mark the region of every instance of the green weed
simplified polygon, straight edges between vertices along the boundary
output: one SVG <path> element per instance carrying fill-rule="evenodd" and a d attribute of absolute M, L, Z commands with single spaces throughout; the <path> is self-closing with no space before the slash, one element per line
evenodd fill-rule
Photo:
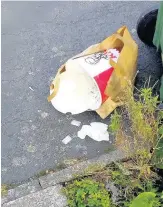
<path fill-rule="evenodd" d="M 115 133 L 116 137 L 116 146 L 121 148 L 125 152 L 127 156 L 132 158 L 136 168 L 140 171 L 139 177 L 143 177 L 148 179 L 151 175 L 151 165 L 152 165 L 151 161 L 159 142 L 162 137 L 160 135 L 160 130 L 162 133 L 162 128 L 160 127 L 163 116 L 161 110 L 156 113 L 158 101 L 158 96 L 152 96 L 152 88 L 144 88 L 139 91 L 139 99 L 135 100 L 133 96 L 132 88 L 128 85 L 125 92 L 125 103 L 123 109 L 118 112 L 116 110 L 111 117 L 111 123 L 109 127 L 110 130 Z M 127 126 L 129 130 L 126 131 L 126 124 L 125 126 L 126 121 L 128 122 L 128 126 Z M 125 114 L 125 119 L 123 118 Z"/>
<path fill-rule="evenodd" d="M 144 193 L 140 193 L 136 198 L 135 197 L 129 206 L 130 207 L 160 207 L 161 205 L 160 200 L 157 196 L 156 198 L 156 194 L 152 192 L 142 192 Z"/>
<path fill-rule="evenodd" d="M 76 180 L 69 184 L 64 188 L 64 192 L 68 199 L 68 206 L 71 207 L 107 207 L 111 206 L 110 201 L 109 195 L 103 184 L 102 184 L 91 179 L 84 179 L 82 180 Z"/>
<path fill-rule="evenodd" d="M 8 194 L 8 190 L 9 190 L 18 186 L 17 184 L 2 184 L 1 187 L 1 196 L 6 196 Z"/>
<path fill-rule="evenodd" d="M 9 189 L 7 185 L 6 184 L 2 184 L 1 187 L 1 196 L 6 196 L 8 193 L 8 189 Z"/>

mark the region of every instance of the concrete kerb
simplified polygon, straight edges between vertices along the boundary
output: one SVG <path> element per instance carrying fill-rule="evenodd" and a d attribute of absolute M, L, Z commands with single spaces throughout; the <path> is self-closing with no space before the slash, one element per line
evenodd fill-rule
<path fill-rule="evenodd" d="M 82 176 L 87 168 L 91 165 L 94 165 L 99 164 L 105 166 L 110 163 L 114 161 L 120 160 L 126 157 L 124 155 L 121 151 L 117 150 L 115 151 L 113 151 L 108 154 L 105 154 L 90 160 L 84 161 L 80 163 L 69 167 L 60 171 L 40 177 L 39 180 L 41 187 L 44 189 L 50 186 L 51 186 L 68 181 L 69 181 L 74 178 L 74 175 Z"/>
<path fill-rule="evenodd" d="M 125 157 L 124 153 L 122 151 L 116 150 L 106 154 L 102 155 L 98 157 L 85 161 L 79 163 L 59 171 L 49 174 L 42 176 L 36 180 L 35 181 L 31 181 L 8 191 L 8 195 L 5 197 L 3 197 L 1 201 L 3 205 L 3 207 L 7 206 L 15 206 L 15 204 L 13 205 L 13 201 L 20 203 L 23 202 L 23 197 L 28 200 L 29 197 L 29 199 L 35 195 L 33 194 L 41 194 L 44 192 L 46 192 L 45 189 L 48 189 L 54 186 L 60 186 L 60 184 L 71 180 L 74 179 L 74 175 L 79 175 L 77 176 L 82 177 L 86 170 L 87 169 L 88 169 L 90 165 L 100 165 L 104 167 L 114 161 L 118 161 L 124 159 Z"/>

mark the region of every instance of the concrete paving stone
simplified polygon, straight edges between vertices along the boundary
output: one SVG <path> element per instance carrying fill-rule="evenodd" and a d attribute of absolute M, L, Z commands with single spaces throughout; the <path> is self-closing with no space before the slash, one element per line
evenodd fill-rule
<path fill-rule="evenodd" d="M 41 187 L 38 180 L 33 180 L 29 182 L 18 186 L 13 189 L 8 190 L 8 195 L 4 197 L 2 197 L 1 203 L 3 204 L 13 200 L 15 200 L 21 197 L 25 196 L 29 194 L 34 193 L 42 189 L 41 188 Z"/>
<path fill-rule="evenodd" d="M 18 199 L 2 205 L 2 207 L 39 207 L 65 207 L 66 205 L 66 198 L 61 192 L 62 186 L 60 185 L 56 185 L 40 191 L 36 192 L 20 198 Z"/>

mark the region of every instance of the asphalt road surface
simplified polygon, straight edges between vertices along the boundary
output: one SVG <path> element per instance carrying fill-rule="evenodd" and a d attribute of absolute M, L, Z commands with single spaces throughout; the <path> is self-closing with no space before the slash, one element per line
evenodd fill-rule
<path fill-rule="evenodd" d="M 77 116 L 64 115 L 55 110 L 51 104 L 47 102 L 50 81 L 54 77 L 59 66 L 64 63 L 67 59 L 85 49 L 92 44 L 97 43 L 113 33 L 122 25 L 127 25 L 134 38 L 137 42 L 139 46 L 139 51 L 138 68 L 140 71 L 137 82 L 139 87 L 150 74 L 153 82 L 160 77 L 160 62 L 159 57 L 155 50 L 144 45 L 138 38 L 136 32 L 136 23 L 139 17 L 140 13 L 158 3 L 150 2 L 49 2 L 2 2 L 2 183 L 11 183 L 23 181 L 36 174 L 42 170 L 55 167 L 59 163 L 66 159 L 84 157 L 91 158 L 106 152 L 111 147 L 111 143 L 107 142 L 97 142 L 89 138 L 82 140 L 77 138 L 76 134 L 79 128 L 71 125 L 71 121 L 75 119 L 82 122 L 82 124 L 87 124 L 93 121 L 99 121 L 108 123 L 109 119 L 101 120 L 95 112 L 86 112 Z M 73 140 L 67 145 L 62 144 L 62 139 L 67 135 L 73 136 Z"/>

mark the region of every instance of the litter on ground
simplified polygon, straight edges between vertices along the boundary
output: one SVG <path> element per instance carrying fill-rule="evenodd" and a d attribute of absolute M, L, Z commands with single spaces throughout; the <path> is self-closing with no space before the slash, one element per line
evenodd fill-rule
<path fill-rule="evenodd" d="M 35 90 L 31 87 L 28 88 L 32 91 L 33 91 Z"/>
<path fill-rule="evenodd" d="M 106 124 L 99 122 L 93 122 L 89 125 L 83 125 L 80 131 L 78 131 L 78 137 L 82 139 L 85 139 L 86 136 L 88 136 L 96 141 L 109 141 L 109 134 L 107 130 L 108 126 Z"/>
<path fill-rule="evenodd" d="M 72 139 L 69 135 L 65 137 L 62 141 L 64 144 L 68 144 Z"/>
<path fill-rule="evenodd" d="M 76 120 L 73 120 L 71 123 L 71 125 L 78 126 L 78 128 L 81 124 L 81 122 Z"/>
<path fill-rule="evenodd" d="M 106 118 L 117 106 L 121 106 L 124 102 L 124 88 L 128 85 L 132 87 L 133 85 L 136 72 L 137 61 L 138 51 L 138 47 L 131 35 L 126 26 L 122 26 L 115 33 L 108 37 L 100 43 L 91 46 L 85 50 L 81 53 L 71 58 L 63 65 L 59 68 L 57 73 L 55 77 L 50 86 L 50 94 L 47 101 L 51 102 L 55 109 L 63 113 L 79 114 L 86 111 L 95 111 L 99 114 L 102 119 Z"/>

